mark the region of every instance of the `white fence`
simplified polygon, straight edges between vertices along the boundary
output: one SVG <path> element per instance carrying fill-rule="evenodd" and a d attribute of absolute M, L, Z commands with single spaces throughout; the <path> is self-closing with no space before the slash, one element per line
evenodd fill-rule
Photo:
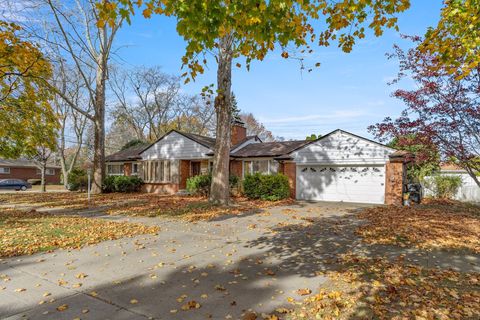
<path fill-rule="evenodd" d="M 442 172 L 441 175 L 449 175 L 460 176 L 462 179 L 462 184 L 454 198 L 459 201 L 472 202 L 480 202 L 480 188 L 475 182 L 472 177 L 470 177 L 467 173 L 457 172 Z M 425 196 L 433 196 L 433 192 L 425 186 L 424 192 Z M 431 177 L 426 177 L 427 180 Z"/>

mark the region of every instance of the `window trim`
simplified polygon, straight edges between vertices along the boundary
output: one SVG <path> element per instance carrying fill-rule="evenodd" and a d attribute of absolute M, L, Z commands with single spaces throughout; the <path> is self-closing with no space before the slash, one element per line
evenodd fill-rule
<path fill-rule="evenodd" d="M 11 174 L 11 168 L 9 167 L 0 167 L 0 174 Z"/>
<path fill-rule="evenodd" d="M 53 168 L 45 168 L 45 175 L 48 176 L 54 176 L 55 174 L 55 169 Z M 37 168 L 36 173 L 36 175 L 41 175 L 41 171 L 43 171 L 39 168 Z M 50 170 L 54 170 L 53 171 L 53 173 L 48 173 L 51 172 L 52 172 L 52 171 L 48 171 Z"/>
<path fill-rule="evenodd" d="M 107 165 L 106 172 L 108 176 L 120 176 L 125 174 L 124 169 L 124 163 L 108 163 Z M 110 166 L 120 166 L 121 170 L 121 173 L 111 173 L 109 169 Z"/>
<path fill-rule="evenodd" d="M 253 174 L 259 172 L 263 174 L 277 174 L 279 169 L 279 162 L 271 158 L 264 158 L 256 159 L 258 158 L 254 158 L 252 159 L 246 159 L 242 160 L 242 173 L 244 178 L 246 176 L 244 175 Z M 253 172 L 253 163 L 256 161 L 267 161 L 267 170 L 266 172 L 262 172 L 258 171 L 257 172 Z M 276 161 L 278 164 L 275 166 L 271 165 Z M 273 171 L 274 167 L 276 167 L 277 171 Z"/>
<path fill-rule="evenodd" d="M 134 163 L 132 163 L 131 170 L 131 174 L 137 176 L 140 174 L 140 163 L 136 162 Z M 136 170 L 134 170 L 134 169 L 136 165 Z"/>

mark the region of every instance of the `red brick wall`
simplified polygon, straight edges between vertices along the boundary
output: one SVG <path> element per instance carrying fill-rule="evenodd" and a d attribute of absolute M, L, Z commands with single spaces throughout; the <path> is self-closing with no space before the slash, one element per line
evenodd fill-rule
<path fill-rule="evenodd" d="M 237 176 L 241 178 L 242 178 L 243 164 L 243 162 L 238 160 L 234 160 L 230 161 L 230 174 L 233 175 Z"/>
<path fill-rule="evenodd" d="M 280 165 L 279 171 L 288 177 L 290 188 L 290 197 L 294 199 L 296 198 L 296 163 L 286 162 Z"/>
<path fill-rule="evenodd" d="M 190 176 L 190 161 L 188 160 L 180 160 L 179 177 L 179 189 L 185 189 L 186 187 L 186 181 Z"/>
<path fill-rule="evenodd" d="M 233 125 L 231 129 L 231 144 L 232 146 L 240 142 L 245 139 L 247 135 L 246 132 L 246 128 L 243 127 L 238 125 Z"/>
<path fill-rule="evenodd" d="M 386 165 L 386 173 L 385 196 L 385 204 L 390 205 L 403 205 L 403 188 L 405 176 L 405 164 L 402 162 L 388 162 Z"/>
<path fill-rule="evenodd" d="M 37 173 L 37 168 L 29 167 L 10 167 L 10 174 L 0 174 L 0 179 L 21 179 L 26 181 L 29 179 L 41 179 L 41 175 Z M 55 167 L 55 175 L 46 175 L 45 178 L 47 184 L 60 184 L 61 173 L 61 169 Z"/>
<path fill-rule="evenodd" d="M 142 187 L 142 192 L 152 193 L 161 194 L 174 194 L 178 192 L 179 190 L 179 186 L 178 184 L 168 183 L 161 184 L 145 183 Z"/>

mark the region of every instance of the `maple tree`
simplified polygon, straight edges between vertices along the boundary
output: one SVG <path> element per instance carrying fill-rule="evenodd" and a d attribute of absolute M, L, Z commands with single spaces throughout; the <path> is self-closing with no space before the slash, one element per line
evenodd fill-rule
<path fill-rule="evenodd" d="M 398 89 L 392 95 L 405 103 L 406 108 L 398 119 L 385 118 L 383 122 L 372 125 L 370 129 L 380 140 L 413 136 L 417 137 L 412 142 L 427 145 L 435 145 L 444 160 L 452 160 L 465 169 L 475 182 L 480 186 L 480 179 L 477 175 L 480 171 L 480 67 L 472 70 L 469 74 L 461 78 L 449 72 L 448 68 L 444 68 L 439 60 L 435 57 L 416 48 L 405 51 L 395 44 L 394 51 L 389 57 L 398 59 L 400 63 L 400 69 L 398 77 L 395 82 L 407 77 L 415 81 L 416 87 L 410 90 Z M 419 37 L 406 37 L 418 44 L 423 40 Z"/>
<path fill-rule="evenodd" d="M 424 40 L 419 47 L 425 53 L 436 56 L 439 60 L 439 64 L 432 66 L 437 68 L 441 67 L 447 70 L 451 73 L 461 77 L 467 75 L 473 70 L 477 69 L 480 65 L 480 57 L 479 53 L 480 41 L 480 0 L 447 0 L 441 12 L 441 18 L 436 27 L 429 29 Z"/>
<path fill-rule="evenodd" d="M 415 155 L 412 164 L 408 166 L 407 173 L 410 181 L 423 182 L 425 177 L 434 173 L 440 169 L 440 158 L 439 151 L 437 147 L 430 138 L 429 136 L 417 134 L 409 134 L 404 136 L 397 136 L 390 141 L 387 145 L 395 149 L 407 151 Z"/>
<path fill-rule="evenodd" d="M 359 0 L 347 0 L 332 2 L 326 0 L 318 1 L 295 1 L 291 0 L 277 1 L 237 1 L 221 0 L 211 1 L 199 0 L 181 1 L 159 0 L 139 1 L 120 0 L 116 1 L 104 1 L 99 4 L 101 16 L 106 23 L 112 23 L 119 15 L 128 21 L 137 7 L 141 8 L 144 16 L 148 18 L 153 14 L 163 14 L 177 18 L 177 31 L 187 43 L 185 54 L 182 59 L 183 65 L 189 68 L 185 75 L 188 81 L 202 73 L 207 62 L 206 54 L 213 53 L 217 66 L 217 81 L 215 101 L 215 107 L 217 119 L 215 149 L 210 198 L 212 202 L 225 204 L 229 202 L 229 187 L 228 180 L 230 143 L 232 66 L 235 59 L 243 57 L 248 70 L 252 60 L 263 60 L 268 53 L 280 48 L 282 57 L 289 58 L 287 46 L 310 48 L 309 43 L 315 43 L 321 46 L 329 46 L 332 41 L 337 41 L 340 48 L 346 52 L 350 52 L 356 40 L 365 37 L 366 29 L 371 28 L 378 37 L 386 27 L 396 27 L 396 13 L 406 10 L 409 6 L 409 0 L 379 0 L 375 1 Z M 312 22 L 321 18 L 324 23 L 317 33 Z"/>
<path fill-rule="evenodd" d="M 52 66 L 35 44 L 24 40 L 19 35 L 21 28 L 15 24 L 0 21 L 0 155 L 4 157 L 18 157 L 22 155 L 34 154 L 37 146 L 41 145 L 55 149 L 55 131 L 58 125 L 56 114 L 50 104 L 51 94 L 44 79 L 50 78 L 52 74 Z"/>

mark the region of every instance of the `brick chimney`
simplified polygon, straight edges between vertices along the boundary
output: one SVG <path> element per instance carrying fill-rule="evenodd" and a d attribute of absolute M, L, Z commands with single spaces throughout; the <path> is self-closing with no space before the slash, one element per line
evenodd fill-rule
<path fill-rule="evenodd" d="M 244 123 L 238 119 L 234 119 L 232 123 L 231 130 L 231 146 L 233 146 L 242 141 L 246 138 L 247 134 L 246 135 L 247 131 Z"/>

